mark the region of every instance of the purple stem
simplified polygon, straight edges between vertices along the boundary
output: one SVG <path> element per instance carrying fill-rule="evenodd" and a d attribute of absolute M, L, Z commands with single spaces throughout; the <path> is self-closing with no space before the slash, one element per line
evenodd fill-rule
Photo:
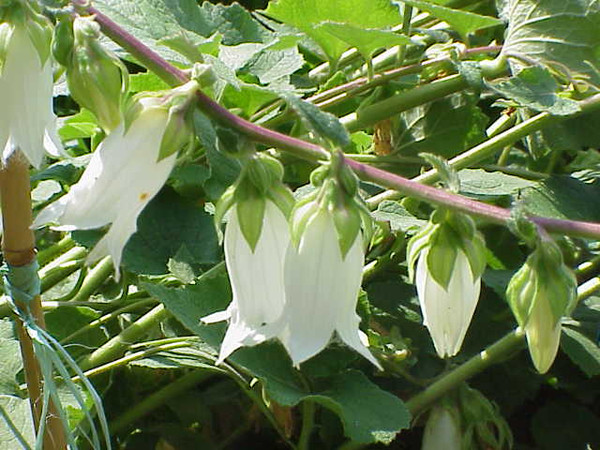
<path fill-rule="evenodd" d="M 486 220 L 494 223 L 505 224 L 510 220 L 511 214 L 510 210 L 487 204 L 410 180 L 395 174 L 345 158 L 345 163 L 364 179 L 374 182 L 384 187 L 394 189 L 405 194 L 439 205 L 443 205 Z M 286 150 L 306 160 L 329 160 L 329 152 L 319 145 L 288 136 L 252 123 L 232 113 L 203 93 L 197 93 L 199 107 L 214 119 L 235 129 L 259 142 Z M 154 72 L 170 85 L 178 85 L 189 81 L 188 75 L 183 71 L 173 66 L 98 10 L 88 6 L 87 11 L 94 16 L 105 34 L 139 60 L 150 70 Z M 556 219 L 532 216 L 530 219 L 550 232 L 600 239 L 600 224 L 596 223 Z"/>

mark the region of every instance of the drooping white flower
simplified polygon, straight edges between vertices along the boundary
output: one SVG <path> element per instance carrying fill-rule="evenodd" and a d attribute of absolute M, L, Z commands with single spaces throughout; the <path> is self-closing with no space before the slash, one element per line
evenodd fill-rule
<path fill-rule="evenodd" d="M 320 352 L 327 346 L 335 331 L 342 341 L 380 368 L 379 364 L 367 348 L 358 326 L 360 319 L 356 312 L 356 306 L 361 282 L 364 259 L 361 233 L 357 234 L 353 243 L 343 258 L 332 213 L 325 209 L 321 209 L 308 220 L 299 241 L 298 246 L 290 245 L 285 258 L 284 277 L 286 301 L 282 318 L 282 329 L 279 336 L 296 366 Z M 301 207 L 295 214 L 301 215 L 306 212 Z"/>
<path fill-rule="evenodd" d="M 6 163 L 15 150 L 21 150 L 33 166 L 39 167 L 43 159 L 44 150 L 55 156 L 59 153 L 61 145 L 56 133 L 55 124 L 56 118 L 52 110 L 53 88 L 53 76 L 50 57 L 42 57 L 32 41 L 25 25 L 17 23 L 8 32 L 8 28 L 3 30 L 2 36 L 10 35 L 5 48 L 5 57 L 0 74 L 0 97 L 2 104 L 0 115 L 0 148 L 2 152 L 2 163 Z M 50 41 L 48 39 L 46 50 L 49 54 Z M 2 27 L 10 27 L 9 23 L 2 23 Z"/>
<path fill-rule="evenodd" d="M 89 254 L 88 261 L 93 261 L 108 255 L 112 257 L 117 273 L 120 263 L 123 249 L 129 238 L 137 229 L 137 217 L 166 181 L 175 163 L 176 153 L 157 162 L 162 139 L 168 122 L 168 110 L 147 105 L 132 122 L 127 130 L 122 124 L 102 142 L 92 156 L 89 164 L 78 183 L 71 187 L 70 192 L 40 212 L 34 223 L 34 228 L 47 223 L 57 223 L 57 230 L 92 229 L 111 224 L 109 230 Z M 143 105 L 146 99 L 139 100 Z"/>
<path fill-rule="evenodd" d="M 212 314 L 202 319 L 203 323 L 211 323 L 229 319 L 229 326 L 221 346 L 218 364 L 241 346 L 253 346 L 275 337 L 275 331 L 271 325 L 281 316 L 285 299 L 283 280 L 283 264 L 285 254 L 290 242 L 289 228 L 285 215 L 272 201 L 266 200 L 265 208 L 260 236 L 253 251 L 242 232 L 236 208 L 232 208 L 225 232 L 224 241 L 225 259 L 233 294 L 233 299 L 227 310 Z"/>
<path fill-rule="evenodd" d="M 462 436 L 457 413 L 443 406 L 434 406 L 431 410 L 425 426 L 422 442 L 421 450 L 462 450 Z"/>
<path fill-rule="evenodd" d="M 437 353 L 442 358 L 456 355 L 460 349 L 473 315 L 479 298 L 481 282 L 480 277 L 474 277 L 467 257 L 461 250 L 457 250 L 453 268 L 447 288 L 442 287 L 433 277 L 428 267 L 427 260 L 429 249 L 421 251 L 417 264 L 415 278 L 418 296 L 424 320 L 424 324 L 428 329 L 433 341 Z"/>

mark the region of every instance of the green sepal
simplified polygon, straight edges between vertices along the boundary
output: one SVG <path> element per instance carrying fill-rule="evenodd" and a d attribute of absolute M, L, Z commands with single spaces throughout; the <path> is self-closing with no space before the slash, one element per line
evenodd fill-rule
<path fill-rule="evenodd" d="M 460 192 L 460 180 L 456 171 L 446 160 L 436 155 L 428 153 L 419 153 L 419 156 L 427 161 L 438 173 L 441 180 L 447 187 L 449 191 L 456 193 Z"/>
<path fill-rule="evenodd" d="M 414 283 L 415 266 L 422 251 L 429 246 L 429 242 L 433 232 L 439 227 L 439 225 L 430 220 L 421 230 L 410 239 L 407 245 L 407 260 L 409 280 Z"/>
<path fill-rule="evenodd" d="M 358 189 L 359 183 L 358 178 L 354 172 L 345 165 L 343 165 L 340 170 L 338 177 L 340 184 L 344 190 L 346 195 L 353 197 L 358 195 Z"/>
<path fill-rule="evenodd" d="M 52 33 L 52 26 L 49 20 L 41 14 L 34 12 L 31 7 L 28 12 L 29 16 L 26 22 L 26 28 L 28 36 L 36 49 L 42 66 L 43 67 L 47 62 L 51 52 Z"/>
<path fill-rule="evenodd" d="M 357 203 L 356 206 L 361 218 L 361 221 L 363 233 L 364 250 L 366 250 L 373 237 L 375 227 L 374 226 L 373 219 L 369 210 L 363 202 Z"/>
<path fill-rule="evenodd" d="M 325 164 L 318 167 L 311 172 L 310 177 L 310 182 L 313 186 L 318 187 L 322 186 L 325 180 L 329 175 L 330 169 L 329 165 Z"/>
<path fill-rule="evenodd" d="M 427 255 L 427 265 L 428 271 L 436 282 L 445 289 L 447 289 L 452 276 L 458 251 L 458 244 L 453 234 L 449 228 L 441 225 L 431 236 L 429 248 Z"/>
<path fill-rule="evenodd" d="M 140 101 L 142 98 L 146 99 L 149 97 L 137 95 L 131 98 L 127 103 L 124 108 L 123 119 L 124 133 L 127 133 L 132 123 L 138 118 L 141 113 L 145 108 L 144 104 Z M 156 99 L 157 103 L 158 105 L 158 99 Z"/>
<path fill-rule="evenodd" d="M 526 262 L 513 276 L 509 282 L 506 292 L 506 298 L 512 312 L 516 319 L 519 326 L 524 327 L 528 319 L 535 299 L 537 295 L 538 286 L 537 277 L 531 265 L 529 260 L 532 256 L 531 254 Z"/>
<path fill-rule="evenodd" d="M 265 198 L 248 189 L 243 191 L 236 190 L 236 210 L 241 231 L 250 248 L 254 252 L 262 231 L 263 220 L 266 206 L 266 202 Z"/>
<path fill-rule="evenodd" d="M 319 206 L 314 195 L 309 195 L 297 203 L 290 216 L 290 222 L 291 226 L 290 233 L 291 242 L 294 247 L 298 248 L 303 234 L 307 224 L 319 211 Z"/>
<path fill-rule="evenodd" d="M 223 234 L 221 230 L 221 225 L 227 213 L 235 203 L 235 186 L 230 186 L 222 195 L 215 206 L 214 221 L 217 233 L 219 244 L 222 244 L 223 238 Z"/>
<path fill-rule="evenodd" d="M 259 157 L 253 157 L 246 165 L 245 175 L 247 178 L 264 197 L 267 194 L 272 185 L 277 181 L 277 173 L 274 173 L 268 165 Z"/>
<path fill-rule="evenodd" d="M 286 186 L 281 183 L 277 183 L 272 186 L 271 190 L 267 193 L 267 198 L 275 204 L 279 208 L 286 218 L 289 218 L 294 207 L 295 201 L 293 196 L 290 190 Z"/>
<path fill-rule="evenodd" d="M 474 280 L 481 277 L 485 271 L 486 263 L 486 247 L 484 238 L 482 234 L 476 231 L 471 239 L 463 239 L 461 243 L 461 247 L 465 254 L 469 262 L 472 275 Z"/>
<path fill-rule="evenodd" d="M 14 30 L 15 29 L 14 25 L 8 22 L 0 23 L 0 77 L 3 71 L 5 61 L 7 56 L 8 50 Z"/>
<path fill-rule="evenodd" d="M 195 63 L 192 68 L 191 78 L 197 82 L 201 88 L 205 89 L 213 85 L 218 79 L 218 78 L 212 65 L 203 63 Z M 198 51 L 196 47 L 193 46 L 196 51 Z"/>
<path fill-rule="evenodd" d="M 361 215 L 355 207 L 349 205 L 345 207 L 335 207 L 330 209 L 331 214 L 332 214 L 338 238 L 338 242 L 343 260 L 345 258 L 348 252 L 352 247 L 359 236 L 361 231 L 362 219 Z"/>
<path fill-rule="evenodd" d="M 167 124 L 161 141 L 160 148 L 157 160 L 158 162 L 176 153 L 182 148 L 192 142 L 193 137 L 191 119 L 190 113 L 192 109 L 189 105 L 178 105 L 170 108 L 168 114 Z"/>
<path fill-rule="evenodd" d="M 52 53 L 55 60 L 60 64 L 64 66 L 69 66 L 74 45 L 73 20 L 71 15 L 66 15 L 60 19 L 54 28 L 54 34 L 52 44 Z"/>

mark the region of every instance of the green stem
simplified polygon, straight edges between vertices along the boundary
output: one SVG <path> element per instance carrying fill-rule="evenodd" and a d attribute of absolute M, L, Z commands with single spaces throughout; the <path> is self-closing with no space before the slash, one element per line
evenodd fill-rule
<path fill-rule="evenodd" d="M 37 257 L 38 264 L 41 266 L 44 266 L 59 255 L 69 250 L 75 246 L 75 241 L 69 236 L 65 236 L 57 243 L 45 249 L 38 252 Z"/>
<path fill-rule="evenodd" d="M 143 336 L 153 327 L 160 322 L 171 315 L 161 303 L 151 310 L 93 352 L 82 359 L 79 364 L 83 371 L 103 364 L 122 355 L 132 343 L 134 343 Z"/>
<path fill-rule="evenodd" d="M 64 344 L 71 341 L 82 334 L 87 332 L 104 324 L 124 313 L 134 311 L 141 307 L 143 307 L 154 304 L 158 301 L 150 297 L 149 299 L 143 299 L 134 303 L 130 304 L 104 315 L 97 319 L 89 323 L 63 339 L 60 343 Z"/>
<path fill-rule="evenodd" d="M 95 293 L 98 288 L 109 278 L 113 271 L 113 263 L 111 257 L 105 257 L 89 271 L 87 276 L 85 278 L 79 291 L 75 297 L 73 297 L 72 301 L 85 301 L 89 299 L 91 295 Z"/>
<path fill-rule="evenodd" d="M 314 425 L 314 418 L 316 410 L 316 406 L 314 401 L 310 400 L 304 400 L 302 403 L 302 427 L 297 447 L 298 450 L 311 450 L 310 441 Z"/>
<path fill-rule="evenodd" d="M 389 98 L 365 107 L 340 119 L 340 121 L 350 133 L 367 128 L 382 120 L 412 108 L 443 97 L 467 88 L 468 84 L 462 76 L 457 74 L 399 93 Z"/>
<path fill-rule="evenodd" d="M 461 365 L 432 384 L 424 390 L 407 401 L 406 405 L 414 417 L 428 408 L 437 400 L 449 392 L 457 387 L 463 382 L 486 369 L 492 365 L 500 362 L 506 359 L 513 353 L 519 350 L 524 344 L 524 334 L 520 329 L 516 329 Z"/>
<path fill-rule="evenodd" d="M 177 397 L 205 380 L 214 375 L 210 372 L 205 370 L 195 370 L 188 373 L 156 392 L 148 396 L 118 417 L 110 424 L 110 429 L 111 433 L 117 433 L 127 428 L 137 420 L 163 405 L 173 398 Z"/>
<path fill-rule="evenodd" d="M 86 254 L 86 249 L 83 247 L 74 247 L 58 257 L 40 269 L 39 274 L 41 281 L 41 289 L 42 293 L 51 288 L 78 270 L 83 266 L 83 259 Z"/>

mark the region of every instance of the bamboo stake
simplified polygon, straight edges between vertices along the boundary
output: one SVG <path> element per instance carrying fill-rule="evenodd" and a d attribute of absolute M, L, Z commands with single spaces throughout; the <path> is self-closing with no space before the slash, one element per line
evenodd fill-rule
<path fill-rule="evenodd" d="M 20 152 L 15 152 L 0 173 L 0 197 L 2 210 L 3 230 L 2 247 L 5 261 L 11 266 L 24 266 L 34 261 L 35 257 L 35 237 L 31 229 L 32 217 L 28 163 Z M 39 430 L 42 411 L 42 396 L 43 384 L 39 365 L 34 352 L 33 343 L 20 319 L 16 319 L 16 327 L 25 371 L 25 375 L 35 430 Z M 66 444 L 63 426 L 52 401 L 49 406 L 44 435 L 43 446 L 44 450 L 59 450 L 66 449 Z M 39 327 L 45 328 L 44 319 L 40 296 L 36 296 L 29 305 L 17 304 L 18 309 L 27 310 L 27 305 Z"/>

